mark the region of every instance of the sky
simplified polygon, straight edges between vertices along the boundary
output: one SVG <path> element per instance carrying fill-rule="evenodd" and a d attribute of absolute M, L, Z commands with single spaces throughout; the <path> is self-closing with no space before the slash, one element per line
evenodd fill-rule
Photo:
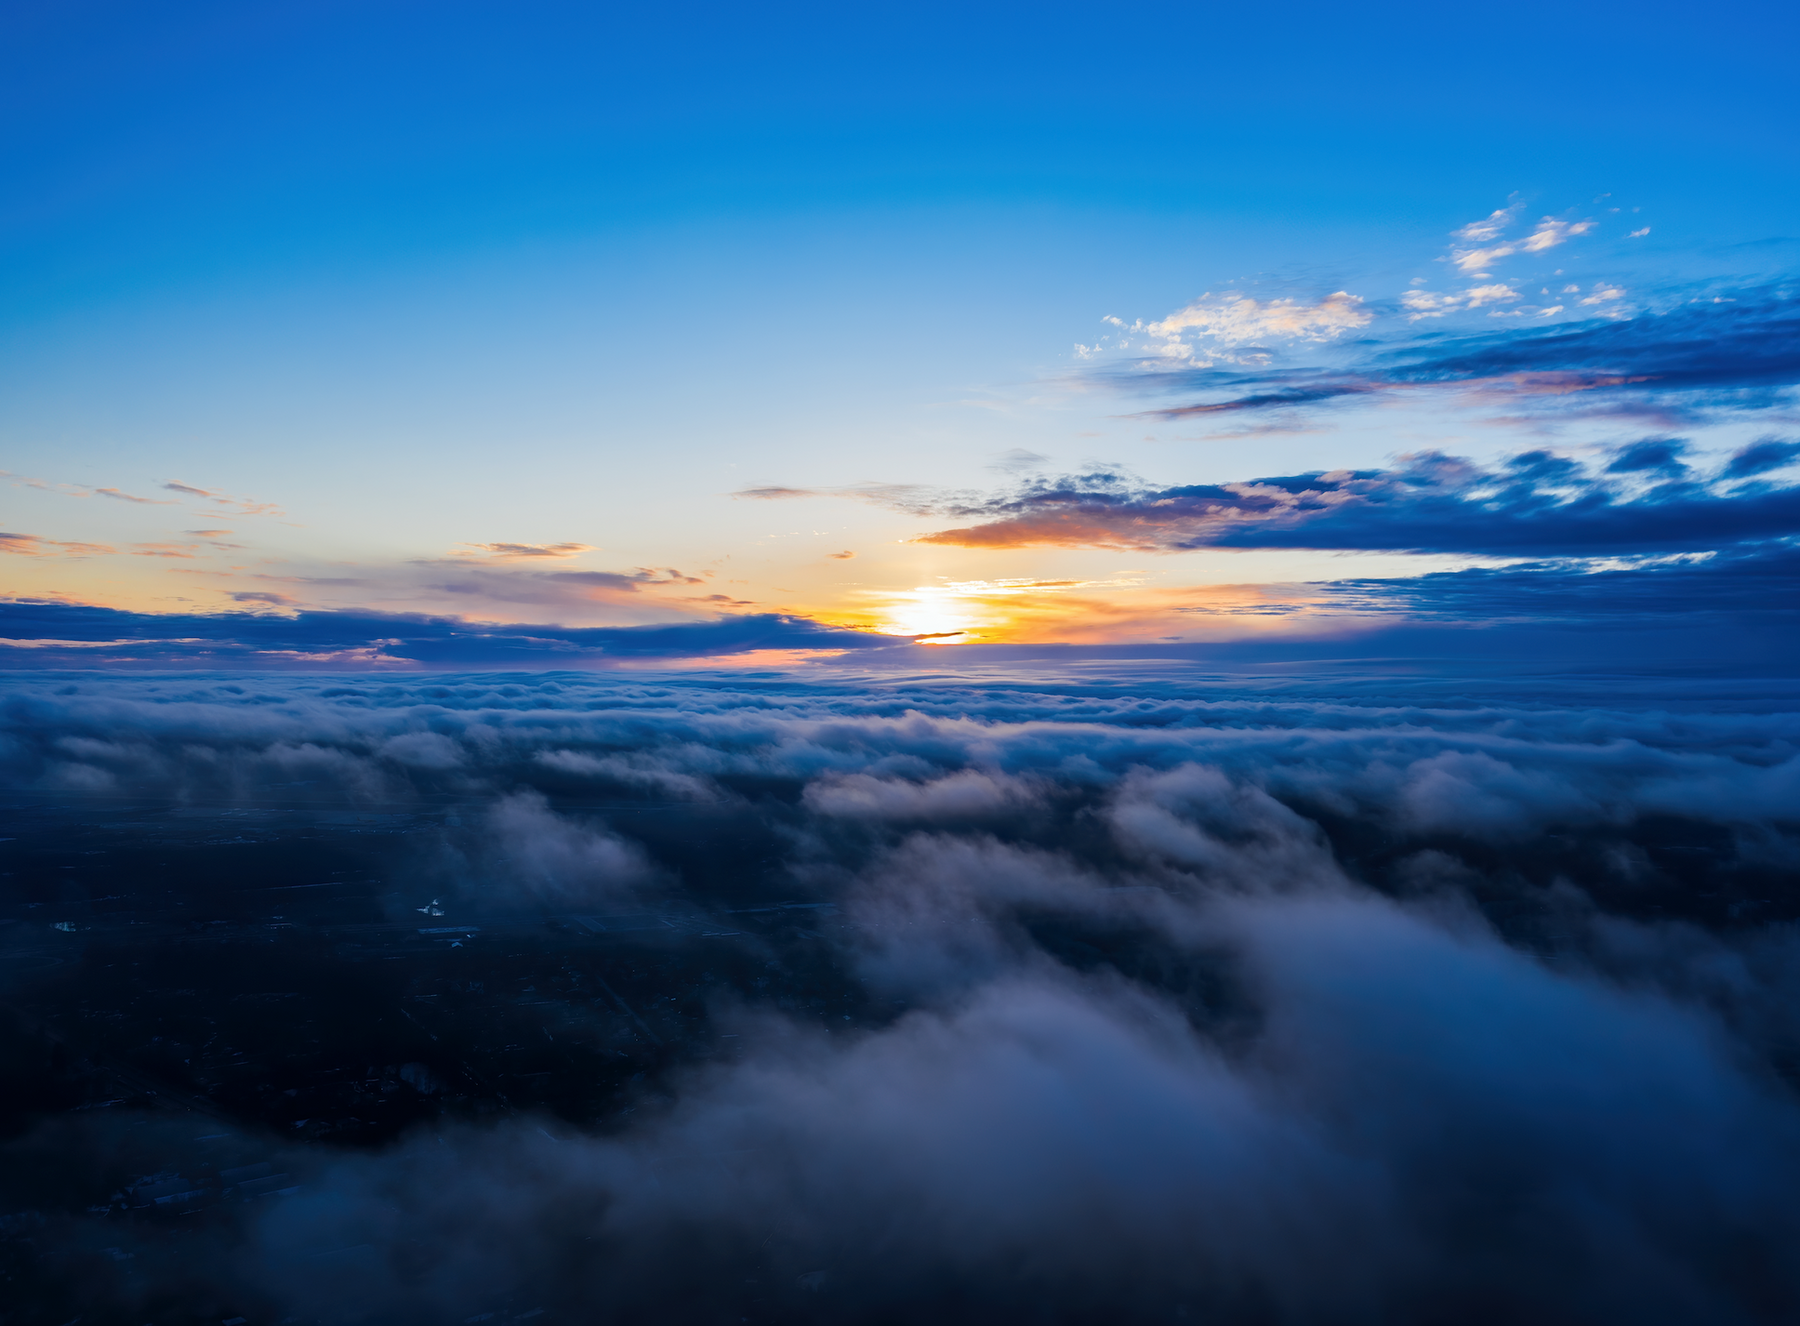
<path fill-rule="evenodd" d="M 1447 13 L 1434 6 L 1179 7 L 1112 15 L 1060 5 L 616 8 L 566 4 L 179 4 L 151 10 L 105 3 L 13 9 L 0 72 L 8 133 L 0 146 L 0 544 L 7 573 L 0 620 L 10 666 L 554 666 L 917 658 L 917 641 L 998 659 L 1052 646 L 1256 657 L 1355 653 L 1780 659 L 1796 641 L 1800 204 L 1789 7 L 1598 4 Z"/>

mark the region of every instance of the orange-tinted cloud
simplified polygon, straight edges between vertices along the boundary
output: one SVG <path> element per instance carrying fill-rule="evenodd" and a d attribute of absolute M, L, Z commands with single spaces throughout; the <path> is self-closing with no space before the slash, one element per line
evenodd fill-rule
<path fill-rule="evenodd" d="M 117 550 L 106 545 L 46 539 L 32 534 L 0 532 L 0 552 L 31 556 L 83 557 L 115 554 Z"/>

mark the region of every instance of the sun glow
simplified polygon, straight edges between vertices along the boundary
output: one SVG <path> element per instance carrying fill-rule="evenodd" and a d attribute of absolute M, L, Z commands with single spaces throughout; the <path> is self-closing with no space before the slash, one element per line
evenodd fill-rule
<path fill-rule="evenodd" d="M 878 599 L 876 631 L 915 637 L 923 644 L 961 644 L 1004 637 L 1026 617 L 1040 615 L 1043 609 L 1031 601 L 1073 590 L 1128 587 L 1139 583 L 1134 579 L 1103 581 L 1055 580 L 1022 578 L 958 581 L 875 595 Z"/>
<path fill-rule="evenodd" d="M 977 627 L 992 624 L 979 618 L 974 610 L 977 606 L 955 587 L 918 587 L 911 591 L 894 593 L 882 609 L 882 620 L 876 629 L 884 633 L 917 637 L 922 644 L 966 643 L 979 637 L 973 634 Z"/>

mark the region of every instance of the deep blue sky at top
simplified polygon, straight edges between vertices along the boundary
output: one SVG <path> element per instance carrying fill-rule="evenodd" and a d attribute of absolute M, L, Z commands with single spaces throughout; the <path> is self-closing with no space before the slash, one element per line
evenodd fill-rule
<path fill-rule="evenodd" d="M 1327 226 L 1458 216 L 1503 188 L 1571 198 L 1598 185 L 1653 206 L 1661 224 L 1689 220 L 1719 243 L 1767 236 L 1800 202 L 1792 54 L 1800 21 L 1784 3 L 1425 5 L 689 5 L 238 3 L 12 5 L 0 58 L 5 190 L 0 270 L 10 322 L 158 286 L 402 258 L 701 217 L 953 203 L 1308 216 Z"/>

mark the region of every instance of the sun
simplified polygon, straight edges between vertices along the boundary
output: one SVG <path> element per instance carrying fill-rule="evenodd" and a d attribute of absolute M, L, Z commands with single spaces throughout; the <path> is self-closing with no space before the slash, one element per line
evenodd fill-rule
<path fill-rule="evenodd" d="M 953 590 L 930 587 L 920 587 L 913 590 L 894 594 L 882 608 L 882 620 L 877 628 L 883 633 L 921 638 L 919 643 L 930 644 L 964 643 L 974 638 L 973 632 L 983 624 L 971 610 L 972 604 Z"/>

